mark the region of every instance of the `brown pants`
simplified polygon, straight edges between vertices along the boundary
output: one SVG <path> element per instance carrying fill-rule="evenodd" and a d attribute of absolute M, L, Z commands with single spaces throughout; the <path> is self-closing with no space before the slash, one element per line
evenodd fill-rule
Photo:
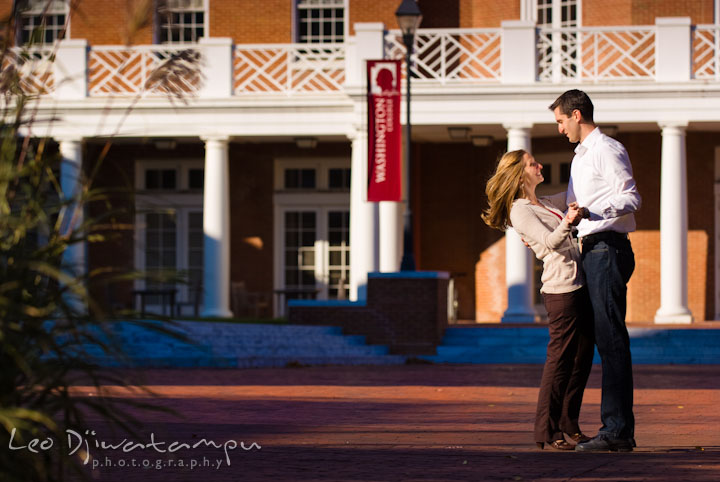
<path fill-rule="evenodd" d="M 584 390 L 591 370 L 594 351 L 594 333 L 592 309 L 587 289 L 583 288 L 569 293 L 543 295 L 548 316 L 550 340 L 547 349 L 547 356 L 543 371 L 538 400 L 534 433 L 536 442 L 549 442 L 563 438 L 563 433 L 573 434 L 580 431 L 578 421 Z"/>

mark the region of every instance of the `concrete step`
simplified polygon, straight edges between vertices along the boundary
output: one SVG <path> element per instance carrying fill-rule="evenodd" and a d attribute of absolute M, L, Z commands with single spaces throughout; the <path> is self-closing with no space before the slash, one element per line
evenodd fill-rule
<path fill-rule="evenodd" d="M 97 361 L 103 366 L 145 368 L 199 368 L 203 367 L 222 368 L 245 368 L 268 367 L 303 366 L 332 365 L 395 365 L 405 363 L 405 357 L 395 355 L 379 356 L 340 356 L 342 357 L 308 355 L 291 357 L 283 356 L 234 357 L 188 356 L 140 357 L 133 357 L 129 363 L 121 363 L 113 359 L 101 359 Z"/>
<path fill-rule="evenodd" d="M 436 355 L 421 357 L 435 363 L 544 363 L 549 336 L 547 326 L 502 327 L 451 327 L 446 330 L 442 345 L 438 346 Z M 634 364 L 720 364 L 720 330 L 699 328 L 638 328 L 630 327 L 628 331 L 631 339 L 631 350 Z M 600 360 L 596 350 L 594 362 L 599 364 Z"/>
<path fill-rule="evenodd" d="M 114 360 L 108 357 L 99 346 L 86 345 L 87 352 L 95 362 L 104 366 L 167 367 L 280 367 L 288 364 L 311 365 L 376 365 L 401 364 L 405 362 L 404 356 L 389 355 L 388 346 L 367 345 L 365 337 L 356 335 L 343 335 L 340 327 L 322 326 L 224 323 L 220 322 L 193 322 L 183 321 L 171 324 L 152 321 L 149 328 L 132 322 L 113 322 L 110 330 L 113 338 L 121 347 L 128 359 L 122 361 Z M 164 327 L 183 334 L 189 341 L 185 341 L 153 329 L 152 327 Z"/>

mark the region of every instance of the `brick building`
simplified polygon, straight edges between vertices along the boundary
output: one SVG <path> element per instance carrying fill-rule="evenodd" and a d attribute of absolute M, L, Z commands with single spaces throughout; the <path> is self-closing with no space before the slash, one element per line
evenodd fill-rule
<path fill-rule="evenodd" d="M 202 308 L 206 315 L 229 316 L 236 290 L 272 295 L 275 314 L 283 313 L 282 293 L 308 291 L 322 299 L 362 297 L 368 272 L 397 270 L 403 206 L 392 203 L 372 204 L 364 201 L 367 146 L 364 61 L 368 59 L 404 57 L 394 15 L 400 0 L 168 0 L 164 2 L 82 0 L 76 10 L 57 0 L 47 9 L 45 34 L 35 39 L 36 69 L 27 69 L 30 88 L 40 89 L 39 112 L 59 118 L 50 127 L 68 166 L 92 167 L 109 137 L 114 141 L 97 180 L 100 186 L 130 188 L 134 196 L 117 196 L 115 202 L 128 208 L 129 229 L 115 245 L 92 245 L 70 255 L 92 267 L 115 264 L 147 269 L 162 267 L 186 270 L 203 291 Z M 416 39 L 413 87 L 412 191 L 416 258 L 419 269 L 449 271 L 457 288 L 459 318 L 481 322 L 528 320 L 542 313 L 537 284 L 539 265 L 511 233 L 504 235 L 485 226 L 479 216 L 485 205 L 484 185 L 502 151 L 525 147 L 545 166 L 546 192 L 563 191 L 574 147 L 558 134 L 548 105 L 567 88 L 581 88 L 592 96 L 599 126 L 627 146 L 644 202 L 632 238 L 638 265 L 629 286 L 628 321 L 686 322 L 720 317 L 720 259 L 716 259 L 720 230 L 720 29 L 718 0 L 419 0 L 424 19 Z M 142 89 L 151 70 L 171 55 L 188 50 L 203 61 L 204 82 L 184 78 L 188 103 L 171 103 L 151 86 Z M 27 0 L 17 11 L 16 43 L 29 42 L 43 15 L 42 0 Z M 70 25 L 45 82 L 34 83 L 62 24 Z M 140 282 L 113 294 L 113 303 L 134 304 L 130 290 L 148 288 Z M 152 22 L 135 23 L 137 8 L 153 8 Z M 192 298 L 191 287 L 179 286 L 179 300 Z"/>

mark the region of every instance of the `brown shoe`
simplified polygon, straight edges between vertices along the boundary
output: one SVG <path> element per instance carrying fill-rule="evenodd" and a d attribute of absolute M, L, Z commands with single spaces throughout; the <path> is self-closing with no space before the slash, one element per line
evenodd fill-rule
<path fill-rule="evenodd" d="M 548 443 L 549 446 L 557 450 L 570 451 L 571 451 L 575 450 L 575 446 L 562 439 L 559 439 Z"/>
<path fill-rule="evenodd" d="M 582 443 L 587 442 L 591 440 L 591 437 L 590 437 L 586 435 L 581 432 L 576 432 L 578 433 L 570 434 L 566 434 L 571 440 L 577 444 L 578 443 Z"/>

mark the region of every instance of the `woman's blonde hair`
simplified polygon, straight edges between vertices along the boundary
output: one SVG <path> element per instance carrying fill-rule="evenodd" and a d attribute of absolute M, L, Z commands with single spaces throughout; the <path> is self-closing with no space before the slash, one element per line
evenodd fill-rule
<path fill-rule="evenodd" d="M 514 200 L 524 195 L 522 182 L 525 166 L 524 157 L 527 151 L 521 150 L 515 150 L 504 154 L 499 161 L 495 173 L 488 181 L 486 185 L 489 207 L 480 215 L 486 224 L 495 229 L 504 230 L 511 226 L 510 217 L 510 211 Z"/>

